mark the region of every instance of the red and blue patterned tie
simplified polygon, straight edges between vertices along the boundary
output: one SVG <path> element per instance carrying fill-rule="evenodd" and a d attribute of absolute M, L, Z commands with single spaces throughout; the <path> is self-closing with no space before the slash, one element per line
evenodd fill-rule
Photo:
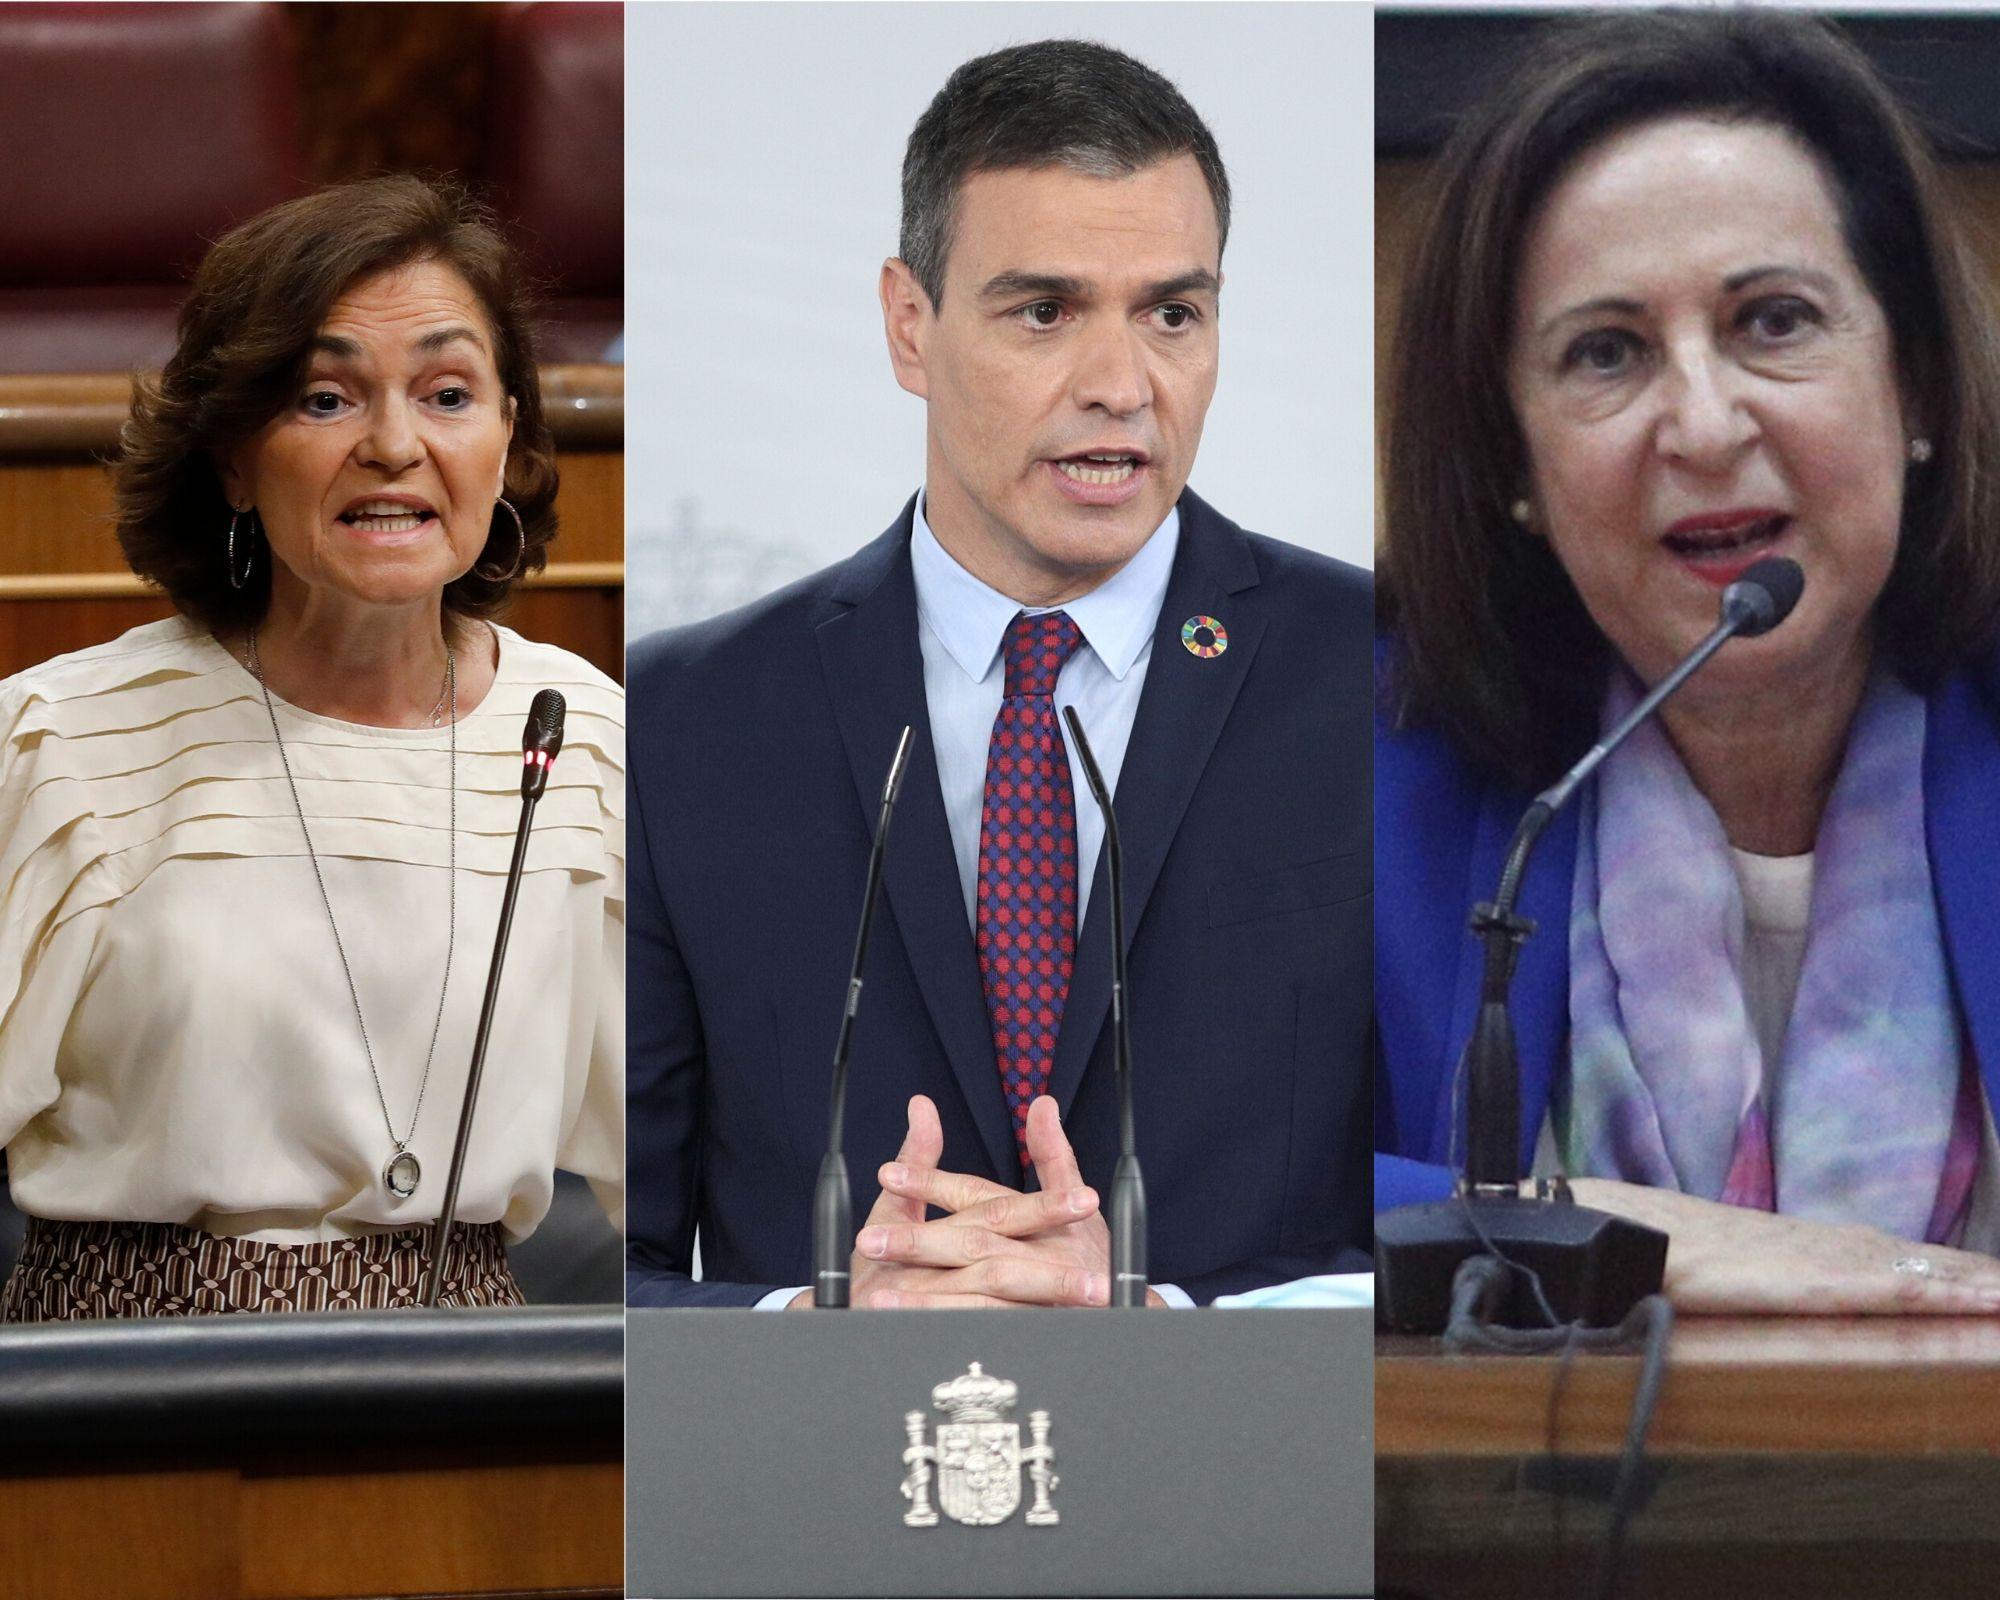
<path fill-rule="evenodd" d="M 1052 699 L 1059 671 L 1081 641 L 1081 632 L 1064 611 L 1015 616 L 1004 639 L 1005 690 L 989 746 L 980 836 L 977 899 L 977 947 L 998 1067 L 1013 1116 L 1022 1171 L 1029 1167 L 1025 1131 L 1029 1105 L 1048 1085 L 1072 971 L 1078 902 L 1076 830 L 1070 770 Z"/>

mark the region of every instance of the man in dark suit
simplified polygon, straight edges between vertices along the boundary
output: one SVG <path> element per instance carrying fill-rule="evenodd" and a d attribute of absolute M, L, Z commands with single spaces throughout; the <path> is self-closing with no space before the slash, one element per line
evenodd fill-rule
<path fill-rule="evenodd" d="M 1366 1243 L 1369 1220 L 1370 587 L 1362 572 L 1241 530 L 1185 489 L 1215 379 L 1228 186 L 1212 137 L 1171 83 L 1101 45 L 1049 40 L 984 56 L 957 71 L 914 129 L 905 163 L 902 250 L 880 277 L 885 326 L 897 381 L 928 403 L 924 487 L 883 535 L 848 560 L 739 612 L 643 641 L 632 652 L 629 1300 L 635 1304 L 806 1305 L 814 1180 L 827 1135 L 829 1070 L 882 783 L 902 728 L 915 730 L 856 1031 L 845 1131 L 860 1227 L 852 1261 L 855 1305 L 1105 1304 L 1109 1238 L 1098 1207 L 1118 1151 L 1103 828 L 1056 714 L 1074 704 L 1114 792 L 1124 850 L 1137 1139 L 1147 1172 L 1154 1304 L 1185 1304 L 1322 1271 Z"/>

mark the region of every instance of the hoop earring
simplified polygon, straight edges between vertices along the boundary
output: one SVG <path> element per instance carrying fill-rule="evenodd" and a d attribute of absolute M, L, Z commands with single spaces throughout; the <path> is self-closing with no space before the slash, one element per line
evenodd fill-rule
<path fill-rule="evenodd" d="M 474 575 L 490 582 L 508 582 L 518 575 L 521 570 L 525 555 L 525 529 L 517 510 L 502 496 L 495 501 L 496 506 L 504 509 L 513 520 L 517 533 L 517 549 L 512 565 L 504 571 L 496 571 L 476 564 L 472 570 Z"/>
<path fill-rule="evenodd" d="M 255 526 L 255 512 L 253 507 L 249 512 L 238 511 L 232 505 L 232 513 L 226 537 L 226 567 L 228 580 L 232 589 L 240 591 L 246 587 L 253 569 L 255 552 L 246 535 L 245 544 L 246 548 L 244 560 L 240 575 L 237 568 L 235 551 L 238 521 L 247 514 Z"/>

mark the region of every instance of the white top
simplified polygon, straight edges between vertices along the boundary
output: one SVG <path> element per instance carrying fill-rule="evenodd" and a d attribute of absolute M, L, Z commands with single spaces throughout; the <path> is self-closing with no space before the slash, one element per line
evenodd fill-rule
<path fill-rule="evenodd" d="M 1765 1061 L 1767 1083 L 1781 1057 L 1783 1041 L 1795 1001 L 1805 955 L 1813 884 L 1814 854 L 1780 857 L 1759 855 L 1731 848 L 1745 911 L 1745 936 L 1742 971 L 1744 1000 Z"/>
<path fill-rule="evenodd" d="M 1762 856 L 1731 847 L 1745 911 L 1743 983 L 1746 1006 L 1766 1064 L 1766 1094 L 1781 1058 L 1783 1041 L 1796 998 L 1806 950 L 1814 876 L 1814 854 L 1780 857 Z M 1981 1155 L 1967 1217 L 1958 1237 L 1947 1242 L 1969 1249 L 2000 1254 L 2000 1146 L 1991 1109 L 1982 1093 Z"/>
<path fill-rule="evenodd" d="M 39 1218 L 160 1221 L 273 1242 L 310 1242 L 433 1221 L 441 1204 L 520 805 L 521 733 L 534 692 L 554 686 L 568 702 L 565 744 L 535 815 L 458 1207 L 459 1219 L 527 1236 L 547 1211 L 556 1166 L 584 1174 L 615 1213 L 623 1174 L 623 691 L 581 658 L 501 629 L 493 687 L 458 724 L 457 931 L 444 1016 L 411 1150 L 424 1167 L 417 1194 L 398 1201 L 380 1178 L 393 1146 L 258 684 L 208 633 L 177 617 L 0 681 L 0 1130 L 15 1204 Z M 449 837 L 448 731 L 375 728 L 319 716 L 275 702 L 398 1135 L 409 1131 L 445 968 Z"/>

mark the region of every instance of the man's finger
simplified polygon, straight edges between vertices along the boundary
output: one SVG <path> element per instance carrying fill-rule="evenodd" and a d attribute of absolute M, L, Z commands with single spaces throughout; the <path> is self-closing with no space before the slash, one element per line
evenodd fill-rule
<path fill-rule="evenodd" d="M 877 1176 L 885 1191 L 923 1205 L 931 1205 L 954 1213 L 975 1205 L 1019 1193 L 983 1178 L 942 1169 L 897 1162 L 885 1164 Z"/>
<path fill-rule="evenodd" d="M 1060 1261 L 1020 1254 L 991 1256 L 953 1275 L 969 1290 L 1025 1303 L 1055 1306 L 1108 1305 L 1108 1276 L 1092 1272 L 1072 1261 Z"/>
<path fill-rule="evenodd" d="M 911 1097 L 906 1112 L 909 1127 L 899 1159 L 906 1164 L 935 1168 L 942 1159 L 944 1142 L 940 1118 L 935 1105 L 927 1096 L 919 1094 Z"/>
<path fill-rule="evenodd" d="M 1031 1193 L 1008 1192 L 958 1211 L 949 1221 L 953 1224 L 983 1229 L 1018 1240 L 1052 1229 L 1067 1226 L 1098 1211 L 1099 1197 L 1094 1189 L 1081 1186 L 1063 1190 L 1042 1189 Z"/>
<path fill-rule="evenodd" d="M 856 1240 L 856 1254 L 871 1260 L 949 1269 L 969 1266 L 996 1255 L 1034 1253 L 1032 1236 L 1063 1226 L 1096 1209 L 1096 1195 L 1087 1189 L 1060 1195 L 1016 1195 L 993 1200 L 934 1222 L 864 1226 Z"/>
<path fill-rule="evenodd" d="M 927 1223 L 872 1226 L 863 1229 L 856 1239 L 856 1253 L 868 1259 L 905 1265 L 950 1269 L 967 1267 L 995 1253 L 1023 1248 L 1018 1243 L 982 1228 L 956 1225 L 956 1218 Z"/>
<path fill-rule="evenodd" d="M 1062 1128 L 1058 1106 L 1053 1097 L 1043 1095 L 1031 1102 L 1026 1127 L 1026 1144 L 1043 1190 L 1065 1191 L 1082 1186 L 1083 1178 L 1072 1148 Z"/>
<path fill-rule="evenodd" d="M 943 1141 L 941 1122 L 933 1102 L 923 1095 L 915 1095 L 909 1101 L 906 1110 L 906 1132 L 894 1164 L 913 1171 L 934 1169 L 942 1157 Z M 865 1225 L 902 1221 L 922 1223 L 925 1215 L 922 1202 L 910 1200 L 884 1190 L 870 1209 Z"/>

